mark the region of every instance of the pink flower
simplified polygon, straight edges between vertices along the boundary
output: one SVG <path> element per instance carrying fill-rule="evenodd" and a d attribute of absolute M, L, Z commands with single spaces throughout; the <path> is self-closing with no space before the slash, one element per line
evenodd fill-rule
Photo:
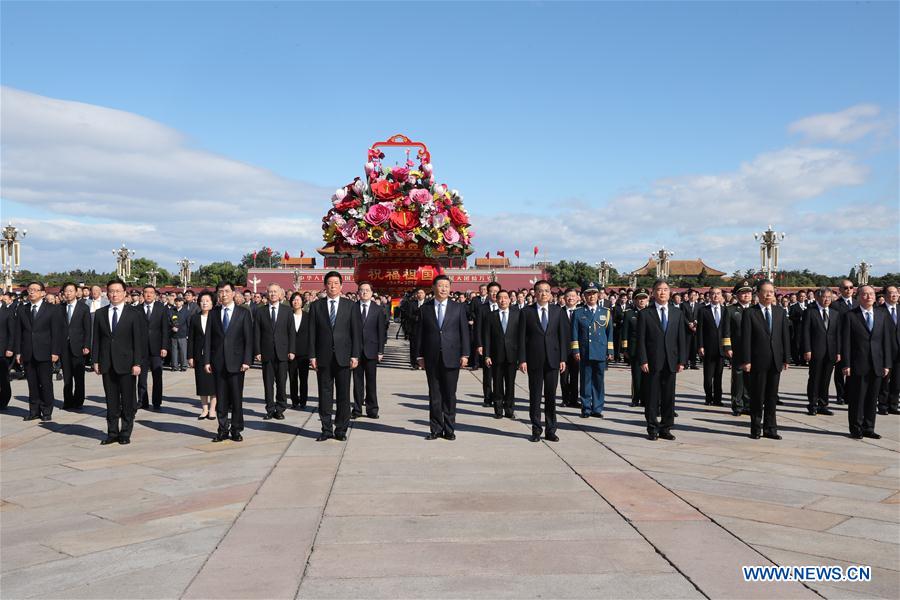
<path fill-rule="evenodd" d="M 460 239 L 460 235 L 456 229 L 452 225 L 443 232 L 444 241 L 449 244 L 453 244 L 458 243 Z"/>
<path fill-rule="evenodd" d="M 367 230 L 362 229 L 358 229 L 354 235 L 354 240 L 357 244 L 361 244 L 366 242 L 369 238 Z"/>
<path fill-rule="evenodd" d="M 389 202 L 375 203 L 371 206 L 365 216 L 365 221 L 373 226 L 377 226 L 382 224 L 389 220 L 392 212 L 392 203 Z"/>
<path fill-rule="evenodd" d="M 417 189 L 410 190 L 409 197 L 413 202 L 420 204 L 426 204 L 432 199 L 432 195 L 428 190 L 424 189 Z"/>
<path fill-rule="evenodd" d="M 332 197 L 332 201 L 334 205 L 340 204 L 346 197 L 348 192 L 345 188 L 340 188 L 335 191 Z"/>
<path fill-rule="evenodd" d="M 354 237 L 358 228 L 355 222 L 348 221 L 344 223 L 344 225 L 339 227 L 339 231 L 344 238 L 349 241 Z"/>
<path fill-rule="evenodd" d="M 409 167 L 394 167 L 391 171 L 392 176 L 395 182 L 404 182 L 408 180 L 409 176 Z"/>

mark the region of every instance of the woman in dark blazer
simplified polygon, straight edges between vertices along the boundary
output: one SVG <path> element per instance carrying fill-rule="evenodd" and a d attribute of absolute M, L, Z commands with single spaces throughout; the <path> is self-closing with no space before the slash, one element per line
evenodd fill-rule
<path fill-rule="evenodd" d="M 203 357 L 208 316 L 212 310 L 215 303 L 213 293 L 204 290 L 198 297 L 199 310 L 192 315 L 189 322 L 188 335 L 188 350 L 189 366 L 194 369 L 197 395 L 201 398 L 202 413 L 198 416 L 198 420 L 207 419 L 215 419 L 216 401 L 216 392 L 214 376 L 203 368 Z"/>
<path fill-rule="evenodd" d="M 301 292 L 294 292 L 290 297 L 290 304 L 293 315 L 293 325 L 295 333 L 295 345 L 293 349 L 294 359 L 289 362 L 289 378 L 292 408 L 299 409 L 305 408 L 308 400 L 309 350 L 309 313 L 304 311 L 303 298 Z"/>

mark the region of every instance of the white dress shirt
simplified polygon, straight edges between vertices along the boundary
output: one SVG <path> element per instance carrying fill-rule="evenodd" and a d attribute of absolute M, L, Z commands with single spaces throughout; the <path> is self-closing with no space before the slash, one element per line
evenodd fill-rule
<path fill-rule="evenodd" d="M 111 303 L 109 306 L 108 319 L 110 327 L 110 330 L 112 330 L 112 323 L 114 314 L 117 314 L 117 320 L 121 320 L 123 313 L 124 309 L 128 303 L 122 302 L 121 304 L 117 305 Z M 117 313 L 114 313 L 114 308 L 118 309 Z"/>

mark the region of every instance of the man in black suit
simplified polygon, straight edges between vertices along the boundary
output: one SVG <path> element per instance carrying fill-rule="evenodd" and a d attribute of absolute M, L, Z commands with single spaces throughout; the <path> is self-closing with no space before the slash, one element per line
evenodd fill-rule
<path fill-rule="evenodd" d="M 561 402 L 563 406 L 581 409 L 582 403 L 579 394 L 580 370 L 579 362 L 575 359 L 575 354 L 566 352 L 566 369 L 560 373 Z M 572 332 L 572 322 L 579 303 L 579 296 L 576 288 L 567 288 L 564 293 L 564 300 L 565 304 L 563 312 L 564 325 L 567 332 Z"/>
<path fill-rule="evenodd" d="M 688 351 L 688 364 L 689 368 L 696 370 L 697 366 L 698 342 L 699 342 L 697 334 L 701 305 L 698 300 L 700 296 L 696 290 L 689 289 L 686 295 L 689 300 L 680 304 L 679 309 L 683 315 L 685 327 L 686 343 Z"/>
<path fill-rule="evenodd" d="M 643 376 L 642 387 L 645 391 L 645 418 L 647 423 L 648 439 L 655 440 L 659 437 L 669 440 L 676 439 L 670 430 L 674 424 L 674 407 L 676 375 L 683 371 L 687 359 L 686 330 L 680 310 L 669 303 L 670 287 L 665 281 L 659 280 L 654 283 L 652 291 L 653 303 L 638 313 L 638 359 Z"/>
<path fill-rule="evenodd" d="M 353 389 L 354 403 L 351 415 L 353 419 L 362 416 L 364 403 L 366 417 L 379 419 L 379 408 L 377 394 L 377 367 L 383 358 L 387 330 L 385 313 L 381 306 L 372 301 L 373 292 L 370 282 L 360 282 L 358 286 L 359 301 L 355 309 L 359 312 L 361 321 L 361 350 L 359 366 L 353 371 Z"/>
<path fill-rule="evenodd" d="M 141 409 L 150 409 L 150 397 L 148 393 L 148 373 L 152 373 L 153 386 L 152 393 L 152 407 L 157 412 L 161 407 L 163 387 L 162 374 L 163 360 L 167 355 L 170 343 L 169 314 L 165 305 L 157 300 L 157 289 L 153 286 L 148 285 L 143 288 L 143 302 L 138 306 L 144 318 L 143 322 L 145 329 L 144 338 L 148 346 L 144 354 L 144 362 L 138 380 L 138 396 Z"/>
<path fill-rule="evenodd" d="M 425 369 L 428 386 L 430 414 L 430 432 L 425 439 L 434 440 L 441 437 L 451 441 L 456 439 L 455 432 L 456 392 L 460 368 L 467 367 L 470 344 L 466 305 L 448 300 L 451 286 L 450 279 L 444 275 L 439 275 L 433 282 L 434 298 L 424 303 L 421 309 L 421 316 L 417 330 L 416 343 L 419 353 L 417 360 L 419 367 Z"/>
<path fill-rule="evenodd" d="M 799 292 L 803 294 L 804 300 L 800 300 L 794 295 L 791 296 L 791 302 L 788 307 L 788 312 L 791 337 L 791 357 L 795 365 L 799 366 L 805 364 L 803 357 L 802 344 L 804 316 L 806 311 L 805 292 Z"/>
<path fill-rule="evenodd" d="M 45 291 L 43 283 L 30 282 L 27 287 L 29 304 L 19 305 L 16 321 L 18 326 L 15 340 L 17 360 L 24 368 L 29 390 L 29 413 L 25 420 L 41 419 L 43 421 L 51 421 L 54 399 L 52 383 L 52 364 L 59 360 L 65 345 L 65 324 L 59 308 L 44 301 Z"/>
<path fill-rule="evenodd" d="M 889 377 L 892 360 L 892 348 L 895 331 L 886 311 L 874 310 L 875 292 L 873 287 L 864 284 L 858 291 L 858 305 L 844 314 L 841 325 L 842 344 L 841 349 L 843 374 L 846 379 L 846 386 L 850 435 L 855 439 L 866 438 L 880 439 L 880 435 L 874 432 L 877 400 L 883 378 Z"/>
<path fill-rule="evenodd" d="M 493 394 L 494 418 L 498 419 L 505 416 L 514 420 L 515 382 L 518 357 L 519 326 L 520 310 L 511 304 L 511 293 L 502 289 L 496 296 L 499 310 L 489 314 L 486 324 L 484 342 L 484 357 L 493 374 Z"/>
<path fill-rule="evenodd" d="M 893 325 L 894 335 L 893 334 L 892 352 L 893 362 L 890 375 L 883 380 L 878 400 L 878 414 L 883 415 L 892 414 L 896 415 L 900 414 L 900 303 L 900 293 L 895 285 L 884 287 L 885 303 L 881 308 L 888 316 L 888 326 Z"/>
<path fill-rule="evenodd" d="M 66 343 L 61 355 L 63 374 L 63 393 L 64 397 L 63 410 L 81 410 L 85 400 L 84 376 L 85 372 L 85 358 L 90 352 L 91 326 L 91 317 L 89 307 L 75 297 L 77 289 L 74 283 L 69 282 L 64 284 L 61 290 L 64 301 L 60 306 L 66 325 Z"/>
<path fill-rule="evenodd" d="M 421 306 L 425 303 L 426 293 L 424 289 L 418 288 L 408 302 L 406 309 L 406 322 L 408 337 L 410 344 L 410 364 L 415 369 L 419 368 L 417 363 L 418 351 L 416 346 L 417 330 L 421 314 Z"/>
<path fill-rule="evenodd" d="M 816 300 L 804 311 L 801 323 L 800 340 L 800 351 L 802 358 L 809 366 L 807 388 L 808 414 L 812 416 L 818 414 L 830 415 L 834 413 L 828 408 L 829 388 L 835 364 L 840 361 L 840 336 L 841 314 L 832 307 L 832 292 L 830 288 L 818 288 L 815 294 Z"/>
<path fill-rule="evenodd" d="M 614 362 L 619 363 L 624 354 L 623 342 L 627 338 L 623 338 L 625 314 L 629 308 L 628 303 L 628 298 L 625 290 L 621 290 L 612 311 L 613 327 Z"/>
<path fill-rule="evenodd" d="M 135 415 L 135 391 L 136 379 L 140 374 L 148 344 L 144 338 L 146 327 L 138 308 L 130 306 L 126 301 L 125 283 L 119 279 L 114 279 L 107 283 L 107 296 L 109 304 L 95 311 L 93 327 L 91 356 L 95 373 L 102 376 L 107 408 L 107 436 L 100 444 L 105 445 L 113 443 L 129 444 Z"/>
<path fill-rule="evenodd" d="M 562 309 L 559 305 L 551 303 L 551 290 L 549 282 L 541 280 L 534 284 L 535 304 L 521 311 L 519 327 L 519 369 L 528 376 L 530 416 L 532 428 L 531 442 L 538 442 L 542 433 L 541 418 L 541 404 L 542 396 L 544 401 L 545 439 L 554 442 L 558 441 L 555 399 L 560 374 L 565 372 L 571 331 L 566 329 L 566 319 Z"/>
<path fill-rule="evenodd" d="M 494 395 L 492 389 L 493 376 L 491 368 L 483 358 L 484 354 L 484 341 L 486 325 L 490 314 L 498 310 L 497 295 L 501 288 L 499 283 L 493 281 L 487 285 L 487 301 L 476 305 L 475 315 L 473 328 L 475 340 L 476 352 L 481 363 L 482 367 L 483 406 L 492 406 Z"/>
<path fill-rule="evenodd" d="M 722 290 L 718 287 L 712 287 L 709 291 L 710 305 L 698 308 L 697 330 L 698 350 L 703 366 L 703 379 L 706 405 L 722 406 L 722 378 L 724 366 L 724 359 L 732 357 L 730 322 L 724 310 Z"/>
<path fill-rule="evenodd" d="M 253 324 L 249 309 L 235 304 L 235 290 L 233 284 L 227 281 L 218 283 L 217 292 L 219 303 L 209 314 L 203 359 L 205 371 L 214 375 L 215 379 L 217 401 L 216 410 L 218 421 L 218 431 L 212 442 L 222 442 L 230 437 L 234 441 L 239 442 L 243 440 L 241 433 L 243 429 L 243 395 L 244 375 L 252 363 L 253 355 Z"/>
<path fill-rule="evenodd" d="M 787 313 L 776 305 L 774 283 L 762 280 L 757 286 L 758 304 L 744 312 L 741 325 L 742 329 L 741 334 L 743 370 L 750 374 L 751 420 L 751 439 L 759 439 L 761 430 L 764 437 L 780 441 L 781 437 L 777 432 L 776 408 L 781 371 L 788 369 L 790 350 L 790 337 Z"/>
<path fill-rule="evenodd" d="M 316 441 L 324 441 L 332 437 L 339 441 L 345 441 L 350 419 L 350 386 L 351 370 L 358 367 L 362 341 L 360 315 L 352 301 L 341 297 L 342 277 L 337 271 L 330 271 L 325 276 L 326 297 L 314 303 L 310 310 L 310 367 L 316 370 L 319 394 L 319 413 L 322 431 Z M 337 409 L 336 420 L 332 421 L 335 391 Z"/>
<path fill-rule="evenodd" d="M 268 305 L 258 308 L 255 320 L 253 320 L 255 357 L 257 361 L 261 363 L 266 409 L 264 420 L 274 419 L 281 420 L 285 418 L 283 413 L 287 409 L 286 386 L 289 363 L 295 356 L 293 351 L 295 332 L 293 325 L 293 317 L 291 309 L 282 302 L 284 292 L 280 285 L 273 283 L 267 286 Z"/>
<path fill-rule="evenodd" d="M 6 409 L 11 399 L 11 387 L 9 377 L 9 371 L 11 359 L 14 355 L 16 329 L 17 323 L 15 319 L 15 311 L 8 305 L 4 302 L 0 300 L 0 410 Z"/>
<path fill-rule="evenodd" d="M 831 308 L 840 313 L 842 321 L 845 313 L 853 309 L 856 305 L 853 298 L 854 289 L 854 285 L 852 281 L 848 279 L 844 279 L 840 282 L 839 289 L 839 297 L 833 300 Z M 834 369 L 834 380 L 836 392 L 836 403 L 842 406 L 845 402 L 844 388 L 845 386 L 845 378 L 843 374 L 843 366 L 839 360 Z"/>

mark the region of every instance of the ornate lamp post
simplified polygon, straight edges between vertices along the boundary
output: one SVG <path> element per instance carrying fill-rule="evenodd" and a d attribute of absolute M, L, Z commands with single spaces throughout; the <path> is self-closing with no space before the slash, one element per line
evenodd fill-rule
<path fill-rule="evenodd" d="M 12 288 L 13 276 L 18 274 L 21 261 L 21 251 L 19 239 L 19 230 L 10 223 L 3 230 L 2 244 L 0 244 L 0 262 L 2 266 L 4 281 L 4 291 L 11 291 Z M 21 230 L 21 237 L 24 238 L 27 234 L 27 229 Z"/>
<path fill-rule="evenodd" d="M 302 275 L 302 271 L 298 268 L 293 269 L 293 285 L 294 291 L 298 291 L 301 289 Z M 256 285 L 254 282 L 254 292 L 255 294 Z"/>
<path fill-rule="evenodd" d="M 664 249 L 666 248 L 662 248 L 653 255 L 651 255 L 651 259 L 655 260 L 656 264 L 656 278 L 662 280 L 668 280 L 670 267 L 669 262 L 669 258 L 675 254 L 675 252 Z"/>
<path fill-rule="evenodd" d="M 632 272 L 630 273 L 629 282 L 629 287 L 634 290 L 636 290 L 638 285 L 638 276 L 637 272 Z"/>
<path fill-rule="evenodd" d="M 175 263 L 179 268 L 179 276 L 183 290 L 184 292 L 190 285 L 192 271 L 191 266 L 196 263 L 190 260 L 186 257 Z"/>
<path fill-rule="evenodd" d="M 779 246 L 779 241 L 785 238 L 785 233 L 776 233 L 770 224 L 766 232 L 754 234 L 754 239 L 760 241 L 760 272 L 764 274 L 767 280 L 774 282 L 778 268 Z"/>
<path fill-rule="evenodd" d="M 157 276 L 161 273 L 155 269 L 149 269 L 146 274 L 148 277 L 148 284 L 156 288 L 157 284 Z"/>
<path fill-rule="evenodd" d="M 111 251 L 116 258 L 116 269 L 117 277 L 128 283 L 132 282 L 131 272 L 132 260 L 131 260 L 135 253 L 134 251 L 127 248 L 123 242 L 120 249 Z"/>
<path fill-rule="evenodd" d="M 598 271 L 598 281 L 599 287 L 605 289 L 608 285 L 609 281 L 610 269 L 614 266 L 604 259 L 600 261 L 602 262 L 596 264 Z"/>
<path fill-rule="evenodd" d="M 860 287 L 868 284 L 869 280 L 869 270 L 873 265 L 869 264 L 865 261 L 861 261 L 856 267 L 857 273 L 857 285 Z"/>

